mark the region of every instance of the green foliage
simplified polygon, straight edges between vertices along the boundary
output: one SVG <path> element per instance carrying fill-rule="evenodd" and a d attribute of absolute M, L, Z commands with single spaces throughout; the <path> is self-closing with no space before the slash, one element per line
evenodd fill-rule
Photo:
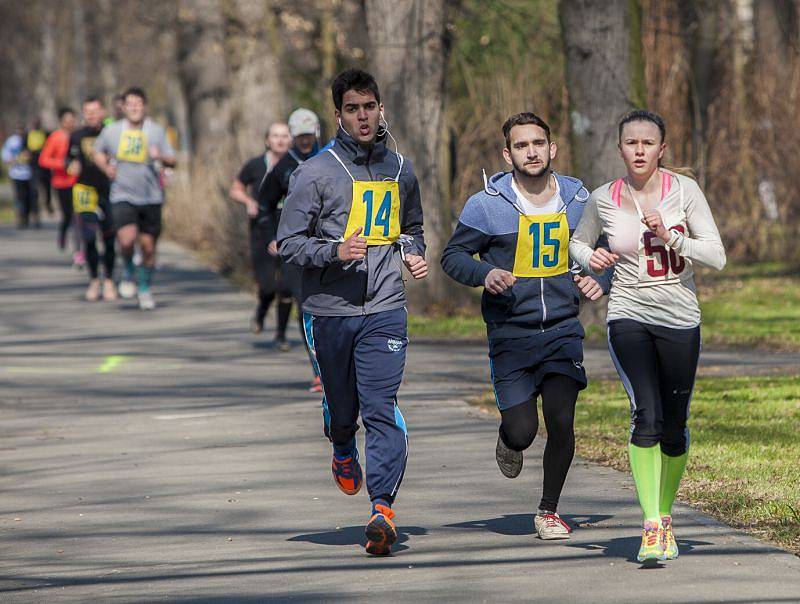
<path fill-rule="evenodd" d="M 797 269 L 782 263 L 761 263 L 753 265 L 730 266 L 720 274 L 701 276 L 699 290 L 702 312 L 704 344 L 730 346 L 752 346 L 771 349 L 800 350 L 800 280 L 797 276 Z"/>
<path fill-rule="evenodd" d="M 509 115 L 522 111 L 533 111 L 542 116 L 550 125 L 555 137 L 567 137 L 567 114 L 563 59 L 556 3 L 542 0 L 466 0 L 454 11 L 450 29 L 452 41 L 447 80 L 447 119 L 454 140 L 453 207 L 456 213 L 467 197 L 482 185 L 481 169 L 492 172 L 503 168 L 501 126 Z M 558 158 L 558 169 L 568 172 L 569 157 Z"/>

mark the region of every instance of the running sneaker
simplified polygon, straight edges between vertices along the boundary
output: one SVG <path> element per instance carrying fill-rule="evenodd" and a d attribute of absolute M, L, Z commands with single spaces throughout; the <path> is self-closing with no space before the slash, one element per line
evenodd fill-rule
<path fill-rule="evenodd" d="M 332 470 L 333 478 L 339 489 L 344 493 L 348 495 L 354 495 L 358 493 L 363 483 L 363 475 L 361 467 L 358 460 L 358 452 L 354 449 L 353 453 L 349 456 L 345 458 L 338 458 L 334 453 L 332 457 Z"/>
<path fill-rule="evenodd" d="M 108 278 L 104 280 L 102 290 L 102 297 L 104 301 L 114 301 L 118 299 L 118 294 L 116 286 L 113 280 Z"/>
<path fill-rule="evenodd" d="M 99 279 L 91 279 L 88 287 L 85 294 L 85 299 L 90 302 L 94 302 L 98 301 L 100 297 L 101 287 Z"/>
<path fill-rule="evenodd" d="M 156 305 L 153 295 L 150 291 L 139 291 L 138 296 L 139 309 L 144 310 L 151 310 L 155 309 Z"/>
<path fill-rule="evenodd" d="M 664 551 L 660 539 L 660 527 L 658 522 L 645 521 L 643 526 L 641 546 L 637 556 L 637 561 L 642 563 L 652 561 L 664 560 Z"/>
<path fill-rule="evenodd" d="M 275 343 L 275 347 L 278 351 L 283 352 L 291 352 L 291 346 L 285 338 L 281 339 L 282 338 L 276 338 Z"/>
<path fill-rule="evenodd" d="M 660 538 L 661 545 L 664 552 L 664 559 L 670 560 L 676 559 L 679 555 L 678 547 L 674 536 L 671 516 L 666 515 L 661 517 Z"/>
<path fill-rule="evenodd" d="M 136 295 L 137 291 L 137 287 L 135 283 L 131 280 L 124 279 L 120 282 L 118 291 L 120 296 L 124 299 L 131 299 Z"/>
<path fill-rule="evenodd" d="M 78 269 L 82 269 L 86 266 L 86 261 L 84 252 L 80 250 L 73 252 L 72 267 Z"/>
<path fill-rule="evenodd" d="M 396 527 L 393 521 L 395 515 L 392 509 L 386 506 L 380 504 L 375 506 L 373 515 L 365 528 L 365 533 L 368 540 L 366 546 L 367 553 L 378 556 L 384 556 L 391 554 L 391 546 L 397 539 L 397 534 Z"/>
<path fill-rule="evenodd" d="M 534 516 L 534 525 L 540 539 L 545 540 L 569 539 L 571 530 L 564 520 L 556 513 L 546 512 L 541 510 Z"/>
<path fill-rule="evenodd" d="M 520 474 L 523 464 L 523 453 L 519 451 L 515 451 L 507 447 L 500 436 L 498 435 L 496 450 L 496 461 L 503 475 L 509 478 L 515 478 Z"/>
<path fill-rule="evenodd" d="M 263 331 L 263 327 L 264 317 L 259 315 L 258 313 L 255 313 L 250 321 L 250 329 L 251 333 L 255 334 L 259 334 Z"/>
<path fill-rule="evenodd" d="M 320 377 L 316 376 L 312 381 L 309 388 L 309 392 L 316 393 L 323 393 L 323 388 Z"/>

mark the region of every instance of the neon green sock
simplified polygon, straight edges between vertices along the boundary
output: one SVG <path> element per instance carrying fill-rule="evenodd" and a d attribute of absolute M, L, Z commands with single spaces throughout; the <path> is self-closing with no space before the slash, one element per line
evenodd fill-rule
<path fill-rule="evenodd" d="M 661 454 L 659 446 L 641 447 L 629 443 L 630 464 L 636 486 L 638 497 L 645 521 L 652 521 L 660 524 L 659 507 L 659 501 L 661 470 Z"/>
<path fill-rule="evenodd" d="M 659 509 L 660 515 L 672 515 L 672 508 L 687 462 L 688 456 L 688 452 L 676 457 L 671 457 L 661 453 L 660 499 L 659 502 Z"/>

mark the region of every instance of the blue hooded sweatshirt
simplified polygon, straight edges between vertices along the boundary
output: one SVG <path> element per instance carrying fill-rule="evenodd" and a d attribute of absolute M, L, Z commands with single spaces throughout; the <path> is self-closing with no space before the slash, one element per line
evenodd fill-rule
<path fill-rule="evenodd" d="M 444 271 L 457 282 L 473 287 L 483 286 L 488 273 L 496 267 L 513 272 L 517 246 L 519 217 L 523 212 L 518 204 L 516 195 L 512 188 L 512 173 L 499 172 L 491 177 L 483 190 L 470 197 L 463 209 L 454 232 L 443 253 L 441 263 Z M 535 331 L 544 331 L 565 326 L 570 322 L 578 324 L 578 317 L 580 293 L 573 280 L 573 271 L 568 271 L 562 274 L 546 277 L 519 277 L 513 286 L 501 294 L 493 294 L 484 290 L 482 300 L 482 312 L 490 339 L 524 337 Z M 557 211 L 566 213 L 570 237 L 577 226 L 590 195 L 578 179 L 553 173 L 558 182 L 562 204 Z M 605 294 L 609 290 L 612 271 L 597 278 Z M 473 258 L 477 254 L 481 260 Z"/>

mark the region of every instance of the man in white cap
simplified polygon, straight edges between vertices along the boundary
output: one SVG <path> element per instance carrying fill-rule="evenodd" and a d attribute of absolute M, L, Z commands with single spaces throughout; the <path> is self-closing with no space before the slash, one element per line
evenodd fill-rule
<path fill-rule="evenodd" d="M 293 146 L 266 176 L 262 182 L 258 192 L 258 205 L 263 208 L 268 217 L 267 224 L 271 230 L 266 239 L 268 241 L 267 252 L 278 260 L 277 239 L 277 226 L 279 222 L 284 200 L 288 192 L 289 180 L 295 169 L 305 161 L 319 152 L 320 123 L 316 114 L 309 109 L 298 108 L 290 116 L 288 122 L 290 133 L 293 139 Z M 283 351 L 290 349 L 285 334 L 285 327 L 288 322 L 293 300 L 297 302 L 300 321 L 300 333 L 304 336 L 302 313 L 299 308 L 302 268 L 282 263 L 277 278 L 282 281 L 277 288 L 279 298 L 278 309 L 278 323 L 283 326 L 276 335 L 276 347 Z M 302 337 L 310 358 L 313 374 L 313 378 L 310 388 L 311 392 L 321 392 L 322 388 L 316 361 L 305 337 Z"/>

